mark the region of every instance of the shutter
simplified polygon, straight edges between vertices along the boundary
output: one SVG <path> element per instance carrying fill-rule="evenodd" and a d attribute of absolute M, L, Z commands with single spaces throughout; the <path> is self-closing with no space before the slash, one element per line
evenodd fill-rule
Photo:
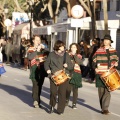
<path fill-rule="evenodd" d="M 116 49 L 119 57 L 120 55 L 120 28 L 118 31 L 117 29 L 117 33 L 116 44 Z M 119 58 L 119 62 L 118 69 L 120 69 L 120 56 Z"/>

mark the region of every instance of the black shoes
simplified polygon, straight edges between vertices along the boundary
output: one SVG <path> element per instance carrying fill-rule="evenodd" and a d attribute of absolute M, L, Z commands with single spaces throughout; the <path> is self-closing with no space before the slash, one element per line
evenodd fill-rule
<path fill-rule="evenodd" d="M 49 114 L 51 114 L 55 112 L 56 113 L 59 115 L 62 115 L 64 113 L 62 112 L 55 111 L 55 108 L 51 106 L 49 112 Z"/>
<path fill-rule="evenodd" d="M 54 112 L 54 107 L 50 107 L 50 111 L 49 112 L 50 114 Z"/>
<path fill-rule="evenodd" d="M 64 113 L 62 112 L 57 112 L 58 115 L 62 115 Z"/>

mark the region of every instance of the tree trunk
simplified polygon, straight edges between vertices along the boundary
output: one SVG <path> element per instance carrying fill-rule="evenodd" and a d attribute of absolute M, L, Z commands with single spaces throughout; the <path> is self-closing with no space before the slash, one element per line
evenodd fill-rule
<path fill-rule="evenodd" d="M 83 4 L 83 6 L 90 16 L 91 17 L 92 31 L 92 38 L 93 40 L 96 36 L 96 25 L 95 12 L 95 6 L 96 0 L 92 0 L 94 1 L 92 2 L 89 0 L 86 1 L 88 5 L 87 7 L 86 3 L 82 0 L 79 0 L 81 4 L 82 6 Z"/>
<path fill-rule="evenodd" d="M 108 32 L 108 20 L 107 7 L 107 0 L 103 0 L 103 6 L 104 18 L 104 24 L 105 32 L 103 33 L 107 34 Z"/>
<path fill-rule="evenodd" d="M 64 0 L 67 4 L 67 11 L 68 17 L 71 17 L 71 1 L 69 0 Z"/>
<path fill-rule="evenodd" d="M 18 0 L 14 0 L 14 2 L 16 5 L 18 11 L 20 12 L 24 12 L 24 10 L 22 10 L 19 4 Z"/>
<path fill-rule="evenodd" d="M 92 38 L 93 40 L 96 36 L 97 35 L 96 30 L 96 21 L 95 10 L 95 6 L 96 0 L 92 0 L 94 1 L 90 3 L 90 6 L 92 14 L 91 21 L 92 19 L 91 23 L 92 21 Z M 90 2 L 90 1 L 89 0 L 89 2 Z"/>
<path fill-rule="evenodd" d="M 83 0 L 79 0 L 79 1 L 84 8 L 90 16 L 91 18 L 92 16 L 92 14 L 90 9 L 85 3 Z"/>

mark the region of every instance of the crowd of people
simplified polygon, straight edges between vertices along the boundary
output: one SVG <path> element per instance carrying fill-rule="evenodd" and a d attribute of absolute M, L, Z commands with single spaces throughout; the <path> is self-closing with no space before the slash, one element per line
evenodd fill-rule
<path fill-rule="evenodd" d="M 106 115 L 110 113 L 108 109 L 109 107 L 110 101 L 110 97 L 111 95 L 107 88 L 101 79 L 100 75 L 111 68 L 112 66 L 117 67 L 118 65 L 118 59 L 117 52 L 111 45 L 112 41 L 110 35 L 105 35 L 103 39 L 101 41 L 99 38 L 95 38 L 90 45 L 86 42 L 82 40 L 78 43 L 72 43 L 67 50 L 63 41 L 57 40 L 54 45 L 53 51 L 51 52 L 47 50 L 47 43 L 38 36 L 35 36 L 33 40 L 33 44 L 30 43 L 30 41 L 23 38 L 21 40 L 20 54 L 21 64 L 26 71 L 29 66 L 30 72 L 30 78 L 32 82 L 32 91 L 33 105 L 36 109 L 37 108 L 41 106 L 41 100 L 40 98 L 43 84 L 44 84 L 45 77 L 48 77 L 50 81 L 50 99 L 49 106 L 50 104 L 49 112 L 50 114 L 54 112 L 55 112 L 55 106 L 57 103 L 57 114 L 61 115 L 65 112 L 65 107 L 68 106 L 71 93 L 71 90 L 73 93 L 72 108 L 77 109 L 78 88 L 82 88 L 82 81 L 89 77 L 89 81 L 92 82 L 90 83 L 95 82 L 96 87 L 98 87 L 98 93 L 101 110 L 101 113 Z M 6 63 L 7 65 L 10 61 L 9 57 L 10 58 L 12 54 L 12 43 L 9 39 L 5 46 L 5 52 L 2 52 L 6 54 Z M 58 95 L 58 101 L 57 99 L 56 95 L 57 97 Z M 2 43 L 1 46 L 2 48 Z M 14 60 L 16 59 L 11 59 Z"/>
<path fill-rule="evenodd" d="M 39 37 L 37 35 L 37 39 L 34 41 L 38 40 L 39 38 L 39 42 L 37 41 L 37 44 L 32 48 L 34 49 L 35 48 L 38 54 L 39 52 L 44 55 L 43 56 L 47 56 L 46 59 L 42 58 L 44 61 L 41 62 L 41 58 L 39 57 L 39 63 L 38 61 L 38 57 L 36 58 L 36 62 L 33 62 L 35 57 L 31 60 L 31 64 L 34 63 L 36 67 L 36 69 L 34 69 L 32 65 L 31 66 L 31 75 L 34 74 L 32 78 L 31 77 L 32 81 L 36 82 L 38 84 L 33 84 L 33 92 L 32 90 L 33 98 L 34 102 L 33 103 L 34 107 L 39 107 L 41 103 L 40 101 L 40 97 L 42 86 L 44 81 L 44 79 L 47 74 L 50 81 L 50 104 L 49 102 L 50 108 L 49 112 L 50 114 L 56 111 L 54 109 L 57 102 L 57 114 L 61 115 L 62 114 L 63 114 L 65 110 L 65 105 L 66 107 L 69 103 L 69 102 L 71 91 L 73 91 L 73 96 L 72 107 L 73 109 L 77 109 L 76 103 L 77 103 L 78 92 L 78 88 L 82 88 L 82 82 L 83 78 L 87 77 L 88 74 L 91 80 L 92 81 L 96 81 L 96 87 L 98 87 L 98 93 L 101 110 L 101 113 L 106 115 L 110 113 L 108 109 L 109 108 L 110 100 L 110 93 L 103 82 L 100 77 L 100 75 L 106 71 L 112 66 L 118 66 L 118 58 L 116 50 L 112 48 L 111 44 L 112 40 L 110 35 L 105 35 L 103 40 L 101 42 L 99 38 L 94 39 L 91 46 L 86 43 L 85 41 L 81 41 L 80 44 L 74 43 L 71 44 L 68 50 L 66 50 L 65 45 L 62 41 L 58 40 L 55 42 L 54 46 L 53 51 L 45 55 L 45 52 L 41 53 L 45 47 L 40 47 L 40 49 L 38 49 L 41 43 L 41 41 Z M 44 76 L 40 75 L 40 71 L 44 71 L 45 75 Z M 35 100 L 34 94 L 37 96 Z M 68 77 L 65 77 L 67 73 Z M 39 81 L 43 81 L 41 84 Z M 57 97 L 58 95 L 58 101 L 57 99 L 56 95 Z M 59 85 L 57 84 L 55 83 L 59 83 Z M 62 81 L 61 83 L 59 82 Z"/>
<path fill-rule="evenodd" d="M 6 40 L 4 37 L 1 37 L 0 42 L 0 54 L 1 52 L 0 56 L 1 54 L 0 59 L 0 61 L 5 63 L 5 64 L 9 65 L 13 64 L 12 65 L 21 67 L 21 69 L 26 70 L 29 68 L 29 61 L 27 55 L 28 54 L 27 51 L 30 46 L 32 46 L 32 42 L 31 44 L 30 39 L 26 39 L 25 37 L 21 38 L 21 41 L 17 40 L 17 42 L 15 43 L 13 38 L 12 37 L 8 37 Z M 42 44 L 46 47 L 44 48 L 47 48 L 47 41 L 44 37 L 42 40 Z"/>

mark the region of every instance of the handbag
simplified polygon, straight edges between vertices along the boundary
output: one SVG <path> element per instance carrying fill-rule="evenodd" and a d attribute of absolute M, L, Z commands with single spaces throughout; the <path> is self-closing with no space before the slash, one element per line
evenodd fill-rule
<path fill-rule="evenodd" d="M 83 67 L 84 66 L 87 66 L 89 62 L 88 58 L 84 58 L 82 62 Z"/>
<path fill-rule="evenodd" d="M 4 68 L 3 63 L 0 63 L 0 75 L 6 72 L 6 70 Z"/>

